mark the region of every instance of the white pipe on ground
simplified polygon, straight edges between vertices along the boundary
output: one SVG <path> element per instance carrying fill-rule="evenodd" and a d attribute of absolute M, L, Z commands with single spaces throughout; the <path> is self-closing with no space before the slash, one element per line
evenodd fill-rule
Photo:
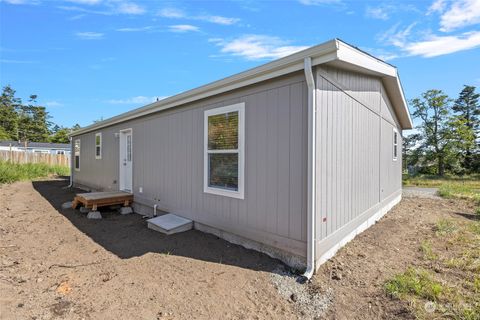
<path fill-rule="evenodd" d="M 157 217 L 157 208 L 158 204 L 155 204 L 153 208 L 154 209 L 154 213 L 153 216 L 156 217 Z"/>
<path fill-rule="evenodd" d="M 315 203 L 316 165 L 316 112 L 315 89 L 315 83 L 313 74 L 311 57 L 306 57 L 304 60 L 304 69 L 308 90 L 307 88 L 308 96 L 308 172 L 308 193 L 307 226 L 307 268 L 303 276 L 308 279 L 312 277 L 315 271 Z"/>

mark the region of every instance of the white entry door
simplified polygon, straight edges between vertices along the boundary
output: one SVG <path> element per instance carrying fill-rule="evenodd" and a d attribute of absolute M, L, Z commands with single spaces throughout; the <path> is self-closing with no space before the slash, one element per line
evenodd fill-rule
<path fill-rule="evenodd" d="M 133 172 L 132 159 L 133 155 L 132 136 L 132 129 L 120 130 L 120 159 L 120 170 L 119 174 L 120 184 L 120 190 L 132 192 L 132 178 Z"/>

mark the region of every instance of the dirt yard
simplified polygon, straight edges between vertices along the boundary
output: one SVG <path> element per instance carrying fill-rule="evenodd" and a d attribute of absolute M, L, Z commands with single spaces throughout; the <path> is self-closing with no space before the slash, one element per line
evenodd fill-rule
<path fill-rule="evenodd" d="M 85 215 L 71 209 L 61 210 L 61 204 L 72 199 L 75 191 L 63 188 L 67 184 L 65 180 L 33 181 L 0 186 L 0 319 L 284 319 L 311 318 L 318 315 L 303 308 L 296 294 L 290 296 L 288 287 L 278 288 L 278 277 L 289 277 L 278 273 L 281 263 L 262 254 L 233 245 L 214 236 L 195 231 L 169 236 L 147 229 L 145 221 L 138 215 L 121 216 L 114 212 L 103 212 L 104 220 L 88 220 Z M 407 303 L 387 296 L 383 288 L 386 280 L 411 265 L 423 264 L 419 247 L 421 240 L 431 237 L 434 232 L 432 227 L 439 218 L 448 218 L 460 222 L 469 220 L 473 207 L 466 202 L 435 199 L 409 198 L 405 199 L 377 224 L 362 234 L 340 251 L 335 258 L 323 265 L 310 284 L 298 284 L 294 280 L 292 285 L 312 299 L 324 299 L 322 306 L 326 308 L 319 318 L 338 319 L 407 319 L 415 318 Z"/>

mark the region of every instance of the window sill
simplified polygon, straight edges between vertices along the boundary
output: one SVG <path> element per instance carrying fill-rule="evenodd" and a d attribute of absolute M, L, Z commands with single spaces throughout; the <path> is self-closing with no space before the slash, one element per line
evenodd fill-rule
<path fill-rule="evenodd" d="M 213 188 L 209 187 L 205 187 L 204 189 L 204 193 L 212 194 L 221 196 L 234 198 L 242 200 L 244 199 L 244 195 L 243 192 L 237 191 L 231 191 L 223 189 Z"/>

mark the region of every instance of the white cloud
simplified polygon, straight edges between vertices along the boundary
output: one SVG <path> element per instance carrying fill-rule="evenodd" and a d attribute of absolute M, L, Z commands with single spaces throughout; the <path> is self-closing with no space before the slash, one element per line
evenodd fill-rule
<path fill-rule="evenodd" d="M 66 1 L 79 4 L 90 5 L 94 5 L 98 4 L 102 2 L 102 0 L 66 0 Z"/>
<path fill-rule="evenodd" d="M 410 35 L 413 28 L 416 24 L 417 23 L 413 23 L 404 29 L 399 29 L 399 24 L 397 24 L 393 26 L 385 32 L 378 37 L 378 40 L 384 43 L 385 44 L 392 45 L 400 48 L 404 47 L 408 40 L 407 39 Z"/>
<path fill-rule="evenodd" d="M 437 0 L 432 3 L 427 12 L 427 15 L 429 15 L 436 12 L 442 12 L 445 10 L 446 4 L 446 0 Z"/>
<path fill-rule="evenodd" d="M 164 8 L 158 12 L 158 15 L 163 17 L 170 18 L 183 18 L 186 16 L 184 12 L 181 10 L 174 8 Z"/>
<path fill-rule="evenodd" d="M 112 0 L 68 0 L 69 2 L 74 3 L 80 6 L 66 6 L 62 5 L 57 7 L 60 9 L 70 11 L 75 11 L 92 14 L 107 15 L 123 14 L 132 15 L 138 15 L 143 14 L 146 12 L 145 8 L 133 2 L 126 1 Z M 87 8 L 83 7 L 79 5 L 89 6 Z M 96 9 L 100 7 L 100 10 Z"/>
<path fill-rule="evenodd" d="M 361 47 L 362 50 L 371 54 L 377 58 L 382 60 L 385 61 L 389 61 L 397 58 L 401 56 L 397 53 L 393 52 L 383 49 L 366 47 Z"/>
<path fill-rule="evenodd" d="M 28 64 L 37 63 L 36 61 L 24 60 L 20 60 L 4 59 L 0 59 L 0 63 L 9 64 Z"/>
<path fill-rule="evenodd" d="M 180 19 L 194 20 L 203 21 L 216 24 L 223 25 L 233 25 L 241 20 L 238 18 L 227 17 L 215 15 L 190 15 L 179 9 L 175 8 L 165 8 L 160 10 L 157 15 L 163 17 L 167 18 Z"/>
<path fill-rule="evenodd" d="M 382 20 L 388 20 L 389 16 L 388 8 L 380 6 L 381 7 L 370 7 L 370 6 L 366 8 L 366 13 L 365 11 L 366 16 L 372 18 Z"/>
<path fill-rule="evenodd" d="M 86 14 L 79 14 L 68 18 L 68 20 L 72 21 L 81 19 L 86 16 L 84 15 Z"/>
<path fill-rule="evenodd" d="M 114 104 L 147 104 L 155 102 L 155 101 L 163 99 L 167 97 L 154 97 L 140 96 L 136 96 L 134 97 L 123 99 L 112 99 L 107 101 L 107 103 Z"/>
<path fill-rule="evenodd" d="M 406 44 L 403 49 L 412 55 L 419 55 L 425 57 L 433 57 L 476 48 L 476 47 L 480 47 L 480 31 L 474 31 L 455 36 L 432 36 L 425 40 Z"/>
<path fill-rule="evenodd" d="M 441 9 L 443 13 L 440 19 L 440 31 L 447 32 L 467 26 L 475 25 L 480 23 L 480 0 L 460 0 L 452 3 L 448 9 L 443 8 Z"/>
<path fill-rule="evenodd" d="M 126 14 L 137 15 L 145 13 L 145 9 L 142 7 L 134 3 L 123 2 L 121 3 L 120 3 L 116 9 L 117 12 L 122 14 Z"/>
<path fill-rule="evenodd" d="M 342 0 L 299 0 L 300 3 L 306 5 L 316 5 L 314 6 L 329 4 L 338 4 L 342 2 Z"/>
<path fill-rule="evenodd" d="M 48 101 L 43 104 L 47 107 L 53 108 L 55 107 L 59 107 L 63 106 L 63 104 L 57 101 Z"/>
<path fill-rule="evenodd" d="M 405 55 L 427 57 L 427 58 L 454 53 L 457 52 L 472 49 L 480 46 L 480 31 L 465 32 L 457 35 L 441 36 L 433 34 L 428 34 L 418 39 L 414 40 L 409 39 L 417 35 L 412 34 L 412 30 L 415 25 L 415 22 L 404 29 L 399 29 L 397 25 L 393 26 L 377 39 L 387 45 L 392 45 L 400 49 L 404 52 Z"/>
<path fill-rule="evenodd" d="M 77 32 L 76 35 L 79 38 L 85 40 L 98 40 L 103 39 L 104 35 L 103 33 L 95 32 Z"/>
<path fill-rule="evenodd" d="M 236 18 L 231 18 L 220 16 L 198 16 L 200 17 L 196 17 L 195 20 L 200 20 L 209 22 L 222 25 L 231 25 L 236 23 L 240 21 L 240 19 Z"/>
<path fill-rule="evenodd" d="M 199 31 L 199 28 L 195 26 L 191 25 L 171 25 L 173 26 L 169 26 L 170 31 L 175 32 L 181 32 L 179 33 L 188 32 L 194 32 Z"/>
<path fill-rule="evenodd" d="M 130 27 L 120 28 L 116 29 L 116 31 L 121 32 L 137 32 L 148 31 L 154 28 L 152 27 L 154 26 L 146 26 L 144 27 Z"/>
<path fill-rule="evenodd" d="M 5 2 L 9 4 L 16 5 L 28 5 L 26 4 L 32 5 L 36 5 L 40 3 L 40 1 L 38 0 L 0 0 L 0 2 Z"/>
<path fill-rule="evenodd" d="M 221 52 L 227 54 L 244 57 L 249 60 L 268 59 L 274 59 L 283 57 L 307 48 L 306 46 L 296 46 L 288 45 L 288 42 L 276 37 L 261 35 L 246 35 L 230 41 L 225 41 L 221 39 L 211 39 L 208 41 L 212 42 L 221 47 Z"/>

